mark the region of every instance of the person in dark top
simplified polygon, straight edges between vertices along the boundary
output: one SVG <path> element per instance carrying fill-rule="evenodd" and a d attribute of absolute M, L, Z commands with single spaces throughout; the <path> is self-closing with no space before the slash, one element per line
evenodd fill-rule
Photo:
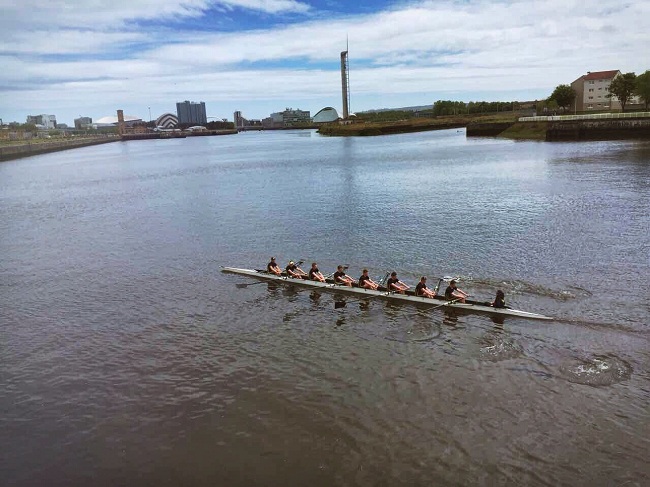
<path fill-rule="evenodd" d="M 422 276 L 419 283 L 416 285 L 415 292 L 416 296 L 420 296 L 429 298 L 433 298 L 436 296 L 436 292 L 432 291 L 427 288 L 426 283 L 427 278 L 424 276 Z"/>
<path fill-rule="evenodd" d="M 387 281 L 387 286 L 388 290 L 403 294 L 410 287 L 398 279 L 396 271 L 392 271 L 390 278 Z"/>
<path fill-rule="evenodd" d="M 309 271 L 309 278 L 316 281 L 325 282 L 325 278 L 319 270 L 316 262 L 313 262 L 310 270 Z"/>
<path fill-rule="evenodd" d="M 302 279 L 306 274 L 303 270 L 296 265 L 293 261 L 290 261 L 285 269 L 288 277 L 297 278 Z"/>
<path fill-rule="evenodd" d="M 351 277 L 347 276 L 342 265 L 337 266 L 337 271 L 333 275 L 334 280 L 336 284 L 340 284 L 352 287 L 353 280 Z"/>
<path fill-rule="evenodd" d="M 272 273 L 278 276 L 282 275 L 281 274 L 281 270 L 277 264 L 275 258 L 276 257 L 271 257 L 270 261 L 267 265 L 267 271 L 268 273 Z"/>
<path fill-rule="evenodd" d="M 506 306 L 505 299 L 505 295 L 503 291 L 501 290 L 497 290 L 495 299 L 494 300 L 490 305 L 496 308 L 505 308 Z"/>
<path fill-rule="evenodd" d="M 454 300 L 462 302 L 460 303 L 465 303 L 465 298 L 470 295 L 461 290 L 457 288 L 455 280 L 451 280 L 449 285 L 445 291 L 445 298 L 448 300 Z"/>
<path fill-rule="evenodd" d="M 368 274 L 368 269 L 363 269 L 362 274 L 362 275 L 359 279 L 359 287 L 365 288 L 368 289 L 375 290 L 380 286 L 370 278 Z"/>

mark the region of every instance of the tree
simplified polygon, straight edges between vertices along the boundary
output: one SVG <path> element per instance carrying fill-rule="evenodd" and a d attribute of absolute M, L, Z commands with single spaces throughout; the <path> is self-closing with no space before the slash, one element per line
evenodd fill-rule
<path fill-rule="evenodd" d="M 615 77 L 612 81 L 609 88 L 610 93 L 607 95 L 610 99 L 615 96 L 620 102 L 623 112 L 628 101 L 634 93 L 636 89 L 636 75 L 632 71 Z"/>
<path fill-rule="evenodd" d="M 650 102 L 650 70 L 647 70 L 642 74 L 636 77 L 636 88 L 635 92 L 638 96 L 644 100 L 645 104 L 645 110 L 648 111 L 648 106 Z"/>
<path fill-rule="evenodd" d="M 568 85 L 562 84 L 557 86 L 549 98 L 549 100 L 554 100 L 559 107 L 565 108 L 569 108 L 575 99 L 577 93 Z"/>

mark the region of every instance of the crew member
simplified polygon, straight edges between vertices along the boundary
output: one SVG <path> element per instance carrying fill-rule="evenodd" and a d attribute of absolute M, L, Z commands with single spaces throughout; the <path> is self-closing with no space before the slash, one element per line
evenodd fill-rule
<path fill-rule="evenodd" d="M 325 282 L 326 280 L 322 273 L 319 270 L 316 262 L 313 262 L 309 271 L 309 278 L 316 281 Z"/>
<path fill-rule="evenodd" d="M 353 279 L 351 277 L 347 276 L 342 265 L 338 265 L 337 270 L 333 275 L 335 283 L 344 285 L 352 287 L 353 283 Z"/>
<path fill-rule="evenodd" d="M 368 269 L 363 269 L 362 274 L 362 275 L 359 279 L 359 287 L 362 287 L 367 289 L 376 290 L 379 286 L 379 284 L 375 282 L 369 277 L 368 273 Z"/>
<path fill-rule="evenodd" d="M 490 305 L 496 308 L 506 308 L 505 297 L 505 293 L 501 290 L 497 290 L 495 299 L 494 300 Z"/>
<path fill-rule="evenodd" d="M 297 266 L 294 262 L 295 261 L 290 261 L 285 269 L 288 277 L 297 278 L 301 279 L 306 275 L 302 269 Z"/>
<path fill-rule="evenodd" d="M 433 298 L 436 296 L 436 292 L 431 290 L 427 288 L 426 282 L 427 278 L 424 276 L 422 276 L 419 283 L 416 285 L 415 292 L 416 296 L 420 296 L 429 298 Z"/>
<path fill-rule="evenodd" d="M 282 275 L 281 274 L 281 270 L 277 264 L 275 258 L 276 257 L 271 257 L 270 261 L 267 265 L 267 271 L 268 273 L 272 273 L 278 276 Z"/>
<path fill-rule="evenodd" d="M 394 270 L 390 277 L 387 281 L 387 287 L 389 291 L 393 291 L 399 293 L 404 294 L 406 290 L 410 287 L 398 279 L 397 274 Z"/>
<path fill-rule="evenodd" d="M 465 304 L 465 299 L 470 295 L 457 288 L 456 281 L 452 279 L 449 285 L 445 291 L 445 298 L 448 300 L 453 300 L 458 301 Z"/>

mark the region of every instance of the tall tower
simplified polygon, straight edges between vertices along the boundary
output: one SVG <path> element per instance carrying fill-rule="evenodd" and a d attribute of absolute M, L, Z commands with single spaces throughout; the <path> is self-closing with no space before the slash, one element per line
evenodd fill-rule
<path fill-rule="evenodd" d="M 118 126 L 118 134 L 121 135 L 125 134 L 125 123 L 124 119 L 123 110 L 117 110 Z"/>
<path fill-rule="evenodd" d="M 340 56 L 341 60 L 341 72 L 342 90 L 343 112 L 343 120 L 347 119 L 349 115 L 349 103 L 350 99 L 349 82 L 348 50 L 341 52 Z"/>

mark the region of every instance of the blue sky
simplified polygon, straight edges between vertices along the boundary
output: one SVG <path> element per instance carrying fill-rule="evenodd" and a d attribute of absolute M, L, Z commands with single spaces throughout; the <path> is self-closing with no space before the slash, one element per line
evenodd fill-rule
<path fill-rule="evenodd" d="M 114 115 L 117 108 L 144 119 L 167 112 L 174 112 L 177 100 L 205 101 L 209 117 L 232 119 L 234 110 L 241 110 L 246 118 L 262 118 L 288 107 L 310 110 L 314 114 L 326 105 L 341 109 L 339 54 L 349 38 L 351 110 L 432 104 L 437 99 L 510 101 L 546 98 L 557 84 L 569 83 L 588 71 L 617 69 L 640 73 L 650 68 L 648 23 L 650 4 L 647 0 L 603 0 L 587 3 L 575 0 L 413 0 L 409 1 L 329 0 L 114 0 L 110 2 L 59 0 L 0 0 L 0 119 L 23 122 L 28 114 L 55 114 L 58 121 L 71 125 L 75 117 Z"/>

